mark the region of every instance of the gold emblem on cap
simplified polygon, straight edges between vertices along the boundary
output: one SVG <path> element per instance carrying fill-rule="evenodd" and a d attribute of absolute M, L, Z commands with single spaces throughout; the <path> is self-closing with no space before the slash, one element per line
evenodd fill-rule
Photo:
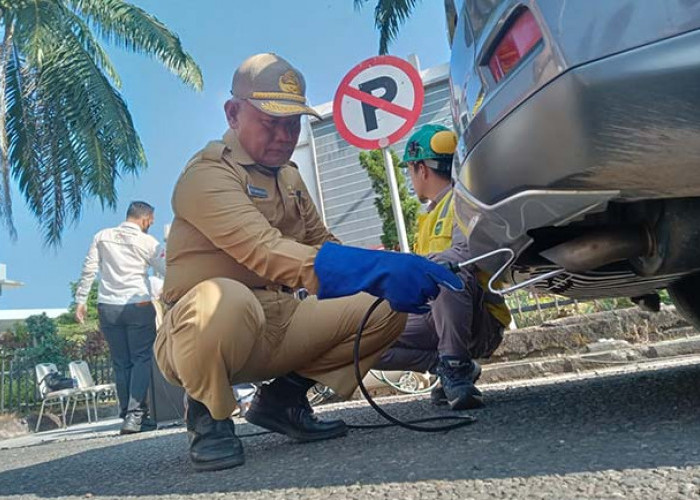
<path fill-rule="evenodd" d="M 277 101 L 264 101 L 260 104 L 260 108 L 264 111 L 272 113 L 276 113 L 288 115 L 305 113 L 309 110 L 304 106 L 296 104 L 291 104 L 281 103 Z"/>
<path fill-rule="evenodd" d="M 298 94 L 302 93 L 301 89 L 301 85 L 296 73 L 292 70 L 289 70 L 280 77 L 279 82 L 279 88 L 284 92 Z"/>

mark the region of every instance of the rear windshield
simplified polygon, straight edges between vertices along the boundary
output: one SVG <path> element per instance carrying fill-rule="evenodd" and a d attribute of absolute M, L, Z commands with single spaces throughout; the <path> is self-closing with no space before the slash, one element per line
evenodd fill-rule
<path fill-rule="evenodd" d="M 491 15 L 498 5 L 506 0 L 467 0 L 466 5 L 474 36 L 477 40 L 479 38 L 483 29 Z"/>

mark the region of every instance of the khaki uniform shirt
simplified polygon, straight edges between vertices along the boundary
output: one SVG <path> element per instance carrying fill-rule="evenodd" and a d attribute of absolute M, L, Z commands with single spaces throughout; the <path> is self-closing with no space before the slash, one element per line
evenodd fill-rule
<path fill-rule="evenodd" d="M 167 269 L 162 299 L 167 303 L 175 302 L 194 286 L 205 280 L 218 277 L 234 279 L 252 288 L 264 287 L 274 283 L 294 288 L 304 287 L 315 294 L 319 284 L 313 265 L 319 246 L 328 241 L 338 241 L 323 224 L 296 167 L 292 163 L 273 169 L 257 165 L 242 148 L 234 131 L 229 130 L 220 141 L 212 141 L 191 159 L 177 181 L 172 200 L 174 216 L 167 242 Z"/>

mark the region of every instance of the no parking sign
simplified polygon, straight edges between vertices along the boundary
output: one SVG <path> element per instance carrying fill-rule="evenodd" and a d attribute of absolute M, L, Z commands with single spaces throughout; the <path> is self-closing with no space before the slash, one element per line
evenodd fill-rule
<path fill-rule="evenodd" d="M 411 64 L 404 60 L 393 56 L 378 56 L 366 60 L 352 68 L 341 82 L 335 95 L 333 106 L 333 116 L 336 127 L 341 136 L 352 145 L 364 149 L 372 149 L 385 148 L 399 140 L 415 125 L 423 106 L 424 92 L 422 81 L 418 72 Z"/>
<path fill-rule="evenodd" d="M 347 142 L 361 149 L 382 149 L 391 196 L 393 209 L 401 250 L 409 253 L 408 242 L 393 163 L 387 147 L 399 140 L 412 129 L 421 113 L 424 99 L 424 90 L 421 77 L 416 69 L 405 60 L 392 56 L 377 56 L 366 60 L 352 68 L 342 80 L 336 92 L 333 104 L 333 119 L 339 133 Z"/>

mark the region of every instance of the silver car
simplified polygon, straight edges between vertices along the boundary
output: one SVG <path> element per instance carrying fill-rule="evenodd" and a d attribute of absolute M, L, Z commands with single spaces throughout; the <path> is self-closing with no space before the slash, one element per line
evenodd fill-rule
<path fill-rule="evenodd" d="M 481 266 L 513 283 L 535 278 L 537 288 L 576 298 L 612 297 L 654 298 L 657 290 L 667 288 L 680 311 L 700 326 L 700 273 L 700 145 L 700 0 L 445 0 L 451 49 L 452 112 L 459 139 L 455 167 L 458 178 L 456 204 L 458 218 L 467 232 L 473 255 L 509 248 L 482 262 Z"/>

